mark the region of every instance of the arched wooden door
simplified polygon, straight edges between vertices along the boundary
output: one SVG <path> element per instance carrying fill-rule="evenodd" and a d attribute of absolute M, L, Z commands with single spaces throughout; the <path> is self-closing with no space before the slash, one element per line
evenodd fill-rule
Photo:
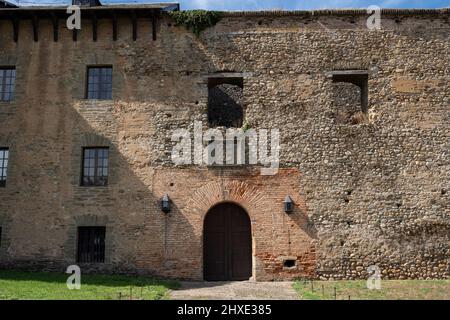
<path fill-rule="evenodd" d="M 247 280 L 251 277 L 252 271 L 252 253 L 251 224 L 248 216 L 244 209 L 235 204 L 229 203 L 224 203 L 215 206 L 207 213 L 204 223 L 204 237 L 203 241 L 204 249 L 204 280 L 211 281 Z"/>

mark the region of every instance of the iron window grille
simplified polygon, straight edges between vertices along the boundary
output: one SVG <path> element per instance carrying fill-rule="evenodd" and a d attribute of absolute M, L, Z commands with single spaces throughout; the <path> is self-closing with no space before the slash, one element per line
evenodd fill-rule
<path fill-rule="evenodd" d="M 77 258 L 77 262 L 82 263 L 104 263 L 105 259 L 105 239 L 106 227 L 78 227 L 78 237 Z"/>

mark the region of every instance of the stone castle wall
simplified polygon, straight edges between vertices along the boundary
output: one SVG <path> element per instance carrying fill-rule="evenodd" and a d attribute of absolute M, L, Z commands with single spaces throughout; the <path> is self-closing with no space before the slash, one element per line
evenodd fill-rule
<path fill-rule="evenodd" d="M 53 43 L 51 21 L 40 21 L 38 42 L 33 41 L 30 21 L 21 21 L 19 41 L 13 42 L 11 22 L 0 21 L 0 65 L 16 65 L 16 99 L 11 103 L 0 102 L 0 146 L 10 147 L 7 187 L 0 189 L 0 224 L 2 228 L 0 262 L 3 266 L 62 270 L 76 259 L 76 226 L 106 225 L 106 264 L 83 267 L 103 271 L 138 272 L 173 278 L 202 279 L 202 232 L 204 215 L 216 202 L 231 201 L 242 205 L 251 217 L 253 238 L 253 274 L 256 280 L 277 280 L 305 277 L 342 279 L 366 278 L 369 265 L 379 265 L 383 278 L 441 278 L 450 276 L 449 130 L 450 81 L 450 26 L 447 14 L 411 14 L 382 16 L 382 30 L 368 32 L 364 15 L 328 15 L 227 14 L 216 26 L 205 31 L 199 38 L 182 27 L 177 27 L 166 17 L 159 21 L 157 41 L 151 40 L 151 24 L 142 18 L 138 22 L 138 40 L 132 41 L 129 18 L 119 18 L 119 39 L 113 42 L 110 21 L 99 21 L 97 42 L 93 42 L 90 21 L 84 21 L 76 43 L 61 22 L 59 41 Z M 174 166 L 170 158 L 173 145 L 171 134 L 180 127 L 193 131 L 194 121 L 201 121 L 207 129 L 208 77 L 223 72 L 241 73 L 244 79 L 244 119 L 252 129 L 279 128 L 281 135 L 281 168 L 278 175 L 265 177 L 254 167 Z M 107 188 L 80 187 L 81 147 L 110 146 L 110 174 Z M 364 121 L 342 121 L 341 112 L 353 113 L 357 88 L 333 82 L 329 72 L 335 70 L 368 70 L 369 110 Z M 86 65 L 113 65 L 113 101 L 84 100 Z M 166 191 L 172 199 L 173 209 L 167 217 L 161 210 L 159 200 Z M 283 212 L 283 199 L 289 193 L 296 204 L 293 215 Z M 285 258 L 296 259 L 296 268 L 283 268 Z"/>

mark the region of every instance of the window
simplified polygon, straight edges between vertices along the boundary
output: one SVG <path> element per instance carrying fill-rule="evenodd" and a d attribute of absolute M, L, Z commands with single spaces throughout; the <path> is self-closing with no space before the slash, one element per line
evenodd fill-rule
<path fill-rule="evenodd" d="M 208 120 L 210 127 L 231 127 L 240 128 L 243 123 L 243 77 L 213 77 L 209 79 L 208 86 Z"/>
<path fill-rule="evenodd" d="M 112 99 L 112 67 L 88 67 L 87 86 L 87 99 L 109 100 Z"/>
<path fill-rule="evenodd" d="M 368 91 L 368 71 L 364 70 L 343 70 L 330 72 L 333 83 L 333 99 L 334 117 L 337 124 L 357 124 L 366 123 L 368 120 L 367 114 L 369 106 Z"/>
<path fill-rule="evenodd" d="M 78 227 L 78 239 L 77 258 L 77 262 L 84 263 L 103 263 L 105 259 L 105 235 L 106 227 Z"/>
<path fill-rule="evenodd" d="M 108 163 L 109 149 L 106 147 L 100 147 L 96 148 L 83 148 L 83 160 L 82 179 L 81 184 L 84 186 L 106 186 L 108 183 Z"/>
<path fill-rule="evenodd" d="M 6 185 L 7 174 L 7 170 L 9 154 L 9 149 L 7 148 L 0 148 L 0 187 L 5 187 Z"/>
<path fill-rule="evenodd" d="M 292 259 L 287 259 L 283 261 L 283 267 L 286 268 L 292 268 L 296 267 L 296 260 Z"/>
<path fill-rule="evenodd" d="M 16 72 L 15 68 L 9 68 L 0 68 L 0 101 L 10 101 L 14 99 L 14 92 L 15 82 Z"/>

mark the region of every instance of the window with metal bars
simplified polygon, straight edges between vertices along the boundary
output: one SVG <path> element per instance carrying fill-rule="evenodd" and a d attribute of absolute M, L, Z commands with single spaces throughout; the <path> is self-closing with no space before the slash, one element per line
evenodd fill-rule
<path fill-rule="evenodd" d="M 7 148 L 0 148 L 0 187 L 4 187 L 6 186 L 7 172 L 8 163 L 9 153 L 9 149 Z"/>
<path fill-rule="evenodd" d="M 0 67 L 0 101 L 10 101 L 14 99 L 14 93 L 15 83 L 16 71 L 14 67 Z"/>
<path fill-rule="evenodd" d="M 108 183 L 108 165 L 109 149 L 106 147 L 97 147 L 93 148 L 89 147 L 90 148 L 83 148 L 83 162 L 82 177 L 81 182 L 82 186 L 106 186 Z"/>
<path fill-rule="evenodd" d="M 87 88 L 86 97 L 87 99 L 108 100 L 112 100 L 112 67 L 110 66 L 108 67 L 88 67 L 87 74 Z"/>
<path fill-rule="evenodd" d="M 78 237 L 77 258 L 77 262 L 82 263 L 103 263 L 105 260 L 105 239 L 106 227 L 78 227 Z"/>

